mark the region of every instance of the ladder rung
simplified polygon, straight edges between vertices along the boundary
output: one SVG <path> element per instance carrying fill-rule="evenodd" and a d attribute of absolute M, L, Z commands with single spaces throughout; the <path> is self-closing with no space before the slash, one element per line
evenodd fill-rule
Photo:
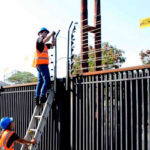
<path fill-rule="evenodd" d="M 36 129 L 29 129 L 29 132 L 36 132 L 38 130 Z"/>
<path fill-rule="evenodd" d="M 40 116 L 34 116 L 35 119 L 40 119 L 42 117 Z"/>

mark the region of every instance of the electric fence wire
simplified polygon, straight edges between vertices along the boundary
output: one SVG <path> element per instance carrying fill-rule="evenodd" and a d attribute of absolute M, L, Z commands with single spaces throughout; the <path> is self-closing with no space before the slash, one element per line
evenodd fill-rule
<path fill-rule="evenodd" d="M 94 69 L 98 68 L 102 68 L 113 67 L 116 65 L 119 66 L 121 64 L 117 63 L 115 64 L 101 65 L 97 66 L 87 67 L 76 69 L 71 69 L 70 72 L 76 71 L 80 71 L 89 69 L 93 69 L 94 67 Z"/>
<path fill-rule="evenodd" d="M 88 49 L 86 51 L 80 53 L 80 56 L 78 57 L 79 61 L 73 61 L 72 59 L 72 63 L 79 63 L 79 62 L 83 64 L 83 63 L 87 63 L 92 59 L 92 61 L 96 62 L 102 60 L 108 60 L 106 59 L 109 55 L 109 59 L 114 58 L 115 60 L 119 57 L 121 56 L 121 55 L 117 53 L 117 54 L 110 55 L 110 53 L 108 56 L 96 57 L 96 54 L 103 52 L 108 52 L 113 49 L 115 48 L 111 47 L 113 48 L 101 48 L 90 50 L 87 48 L 89 48 L 88 42 L 89 38 L 89 37 L 93 39 L 94 41 L 96 33 L 97 34 L 100 34 L 100 31 L 101 27 L 96 27 L 101 25 L 101 20 L 96 22 L 95 27 L 94 27 L 87 25 L 83 25 L 83 27 L 81 28 L 78 23 L 78 26 L 83 33 L 81 35 L 81 42 L 83 42 L 82 47 L 83 45 L 83 49 Z M 110 66 L 119 65 L 120 62 L 117 62 L 113 64 L 102 65 L 96 66 L 77 69 L 70 70 L 72 71 L 79 70 L 83 70 L 93 68 L 102 68 Z M 95 54 L 95 58 L 92 58 L 82 60 L 80 59 L 84 57 L 82 56 L 87 56 L 87 58 L 89 54 Z M 94 45 L 96 46 L 100 46 L 101 44 L 101 39 L 97 40 L 96 40 Z M 88 18 L 83 20 L 80 22 L 82 23 L 88 20 Z M 94 33 L 95 35 L 93 36 L 89 35 L 89 33 Z M 100 35 L 98 36 L 96 36 L 96 38 L 100 38 L 102 36 Z M 101 15 L 97 15 L 96 17 L 95 15 L 95 18 L 100 16 Z M 84 33 L 84 30 L 88 30 L 86 31 Z"/>
<path fill-rule="evenodd" d="M 95 17 L 96 18 L 102 16 L 100 14 L 93 17 Z M 88 18 L 85 19 L 80 22 L 84 22 L 88 20 Z"/>
<path fill-rule="evenodd" d="M 78 61 L 75 62 L 77 63 L 79 62 L 86 63 L 91 60 L 93 61 L 104 60 L 108 57 L 106 56 L 102 56 L 104 57 L 91 58 Z M 118 54 L 116 54 L 112 56 L 109 56 L 109 58 L 113 58 L 116 59 L 115 55 L 116 56 L 121 56 Z"/>

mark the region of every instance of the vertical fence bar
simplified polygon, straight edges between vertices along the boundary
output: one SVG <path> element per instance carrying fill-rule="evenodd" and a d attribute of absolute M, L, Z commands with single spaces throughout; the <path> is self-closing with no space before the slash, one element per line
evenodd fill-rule
<path fill-rule="evenodd" d="M 111 80 L 113 80 L 113 76 L 114 75 L 110 74 L 110 79 L 109 78 L 110 82 L 110 149 L 113 150 L 113 82 Z"/>
<path fill-rule="evenodd" d="M 130 119 L 130 123 L 131 135 L 130 133 L 131 139 L 131 150 L 133 150 L 133 141 L 134 143 L 133 138 L 133 99 L 134 101 L 133 96 L 133 89 L 132 80 L 130 80 L 130 110 L 131 108 L 130 117 L 131 115 Z M 131 79 L 133 77 L 133 73 L 131 71 Z"/>
<path fill-rule="evenodd" d="M 52 119 L 53 113 L 52 115 L 52 110 L 51 108 L 50 115 L 50 124 L 51 128 L 50 129 L 50 133 L 53 133 L 51 132 L 53 131 L 52 128 Z M 53 139 L 52 141 L 52 135 L 53 134 L 50 134 L 50 144 L 51 142 L 50 146 L 50 150 L 54 150 L 52 148 L 52 143 Z"/>
<path fill-rule="evenodd" d="M 97 119 L 95 115 L 96 111 L 97 104 L 96 99 L 96 89 L 95 76 L 92 76 L 92 83 L 93 81 L 92 88 L 92 95 L 93 107 L 93 111 L 94 115 L 93 120 L 94 125 L 93 128 L 94 126 L 93 130 L 94 136 L 93 134 L 94 142 L 94 149 L 96 150 L 97 146 L 97 131 L 98 133 L 97 126 Z"/>
<path fill-rule="evenodd" d="M 116 95 L 114 95 L 115 99 L 115 115 L 114 113 L 115 117 L 115 121 L 114 119 L 115 123 L 115 150 L 118 150 L 118 95 L 117 97 L 118 89 L 119 91 L 117 84 L 118 86 L 117 81 L 117 73 L 114 74 L 115 86 L 114 84 L 115 88 L 114 86 L 115 92 L 114 94 Z"/>
<path fill-rule="evenodd" d="M 140 145 L 139 144 L 139 95 L 138 94 L 139 90 L 139 86 L 137 78 L 136 81 L 136 85 L 135 83 L 136 87 L 136 149 L 139 150 Z M 138 71 L 136 71 L 134 75 L 135 78 L 139 77 L 138 76 Z"/>
<path fill-rule="evenodd" d="M 81 121 L 82 117 L 82 108 L 81 110 L 82 106 L 82 89 L 81 84 L 82 86 L 81 76 L 79 79 L 79 85 L 78 89 L 79 95 L 79 150 L 82 150 L 81 144 L 82 142 L 82 131 L 81 133 L 82 127 L 81 128 L 82 125 L 82 119 Z"/>
<path fill-rule="evenodd" d="M 91 127 L 92 131 L 92 135 L 91 139 L 92 141 L 92 145 L 91 149 L 94 150 L 92 149 L 96 149 L 96 141 L 95 137 L 97 133 L 96 134 L 95 127 L 95 104 L 96 106 L 95 102 L 96 100 L 94 94 L 96 92 L 94 88 L 95 88 L 95 83 L 93 83 L 92 82 L 94 82 L 94 77 L 92 76 L 91 83 L 92 83 L 90 88 L 91 88 L 90 93 L 91 91 L 91 102 L 92 106 L 91 104 L 92 111 L 91 112 L 92 114 L 91 119 L 92 123 L 91 121 L 92 125 L 92 129 Z"/>
<path fill-rule="evenodd" d="M 129 120 L 128 115 L 129 117 L 128 112 L 128 106 L 129 108 L 128 101 L 128 94 L 127 90 L 128 90 L 127 84 L 127 80 L 125 80 L 125 143 L 126 147 L 125 145 L 126 150 L 128 150 L 128 137 L 129 139 L 128 133 L 129 129 L 128 128 L 128 118 Z M 124 79 L 127 79 L 127 72 L 125 72 L 124 77 Z"/>
<path fill-rule="evenodd" d="M 78 85 L 78 80 L 77 80 L 78 78 L 76 78 L 76 90 L 75 90 L 75 96 L 76 98 L 75 98 L 75 150 L 78 150 L 78 139 L 79 139 L 79 136 L 78 136 L 78 131 L 80 131 L 78 130 L 78 123 L 80 122 L 78 121 L 78 87 L 79 85 Z M 80 84 L 80 83 L 79 84 Z"/>
<path fill-rule="evenodd" d="M 123 104 L 122 91 L 123 91 L 122 88 L 122 81 L 120 81 L 120 150 L 124 150 L 123 147 L 124 149 L 123 144 Z M 119 79 L 122 79 L 122 73 L 119 73 Z"/>
<path fill-rule="evenodd" d="M 100 125 L 101 125 L 100 117 L 101 109 L 100 96 L 101 96 L 100 85 L 98 82 L 99 78 L 100 79 L 98 75 L 94 78 L 96 78 L 96 105 L 97 103 L 95 114 L 94 114 L 97 120 L 96 127 L 97 125 L 97 137 L 96 141 L 97 145 L 96 150 L 99 150 L 101 145 L 100 137 L 101 131 Z"/>
<path fill-rule="evenodd" d="M 84 84 L 86 80 L 85 81 L 85 77 L 83 77 L 83 95 L 82 93 L 83 97 L 83 106 L 82 107 L 83 111 L 83 115 L 82 113 L 83 117 L 83 132 L 82 130 L 83 134 L 83 146 L 82 144 L 83 150 L 86 150 L 86 122 L 85 124 L 86 120 L 86 112 L 85 114 L 86 108 L 85 107 L 86 101 L 86 97 L 85 96 L 86 92 L 86 88 L 85 84 Z"/>
<path fill-rule="evenodd" d="M 81 115 L 80 113 L 81 117 L 81 121 L 80 134 L 81 138 L 80 136 L 81 140 L 80 145 L 80 150 L 83 150 L 83 135 L 84 137 L 83 132 L 83 110 L 84 112 L 83 107 L 83 103 L 84 105 L 83 98 L 83 76 L 80 81 L 81 83 L 79 91 L 80 91 L 81 101 L 81 107 L 80 105 Z"/>
<path fill-rule="evenodd" d="M 88 142 L 89 146 L 89 150 L 93 149 L 91 147 L 92 139 L 91 134 L 92 136 L 92 124 L 91 126 L 92 123 L 91 122 L 93 121 L 91 120 L 95 118 L 92 118 L 92 106 L 93 108 L 92 103 L 92 99 L 93 99 L 94 102 L 94 99 L 92 97 L 92 96 L 94 93 L 92 91 L 93 87 L 91 86 L 94 85 L 90 83 L 89 85 L 89 89 L 88 93 L 89 97 L 89 132 L 88 130 L 89 134 L 89 144 Z M 92 81 L 91 77 L 92 79 L 91 75 L 90 77 L 87 78 L 89 78 L 89 82 L 93 82 Z"/>
<path fill-rule="evenodd" d="M 105 100 L 106 104 L 106 106 L 104 102 L 104 106 L 106 109 L 106 120 L 105 124 L 106 136 L 106 150 L 108 150 L 109 146 L 108 138 L 109 134 L 108 127 L 108 121 L 109 123 L 108 117 L 109 113 L 108 115 L 109 111 L 108 113 L 109 108 L 108 95 L 108 81 L 107 83 L 108 79 L 108 75 L 104 76 L 107 78 L 103 80 L 107 81 L 106 82 L 105 86 L 106 92 L 105 97 L 107 98 Z"/>
<path fill-rule="evenodd" d="M 150 148 L 150 79 L 148 78 L 147 81 L 147 122 L 148 126 L 147 135 L 147 150 L 149 150 Z M 150 73 L 150 71 L 148 68 L 147 70 L 147 76 L 149 77 Z"/>
<path fill-rule="evenodd" d="M 142 150 L 145 150 L 145 117 L 144 104 L 144 83 L 142 82 L 144 82 L 142 78 L 141 82 L 142 86 L 141 84 L 142 88 L 141 86 L 142 94 Z M 143 78 L 144 74 L 143 70 L 142 69 L 141 75 Z"/>
<path fill-rule="evenodd" d="M 147 88 L 145 87 L 149 86 L 147 84 L 147 79 L 144 79 L 144 104 L 145 118 L 144 122 L 145 132 L 145 149 L 147 150 L 148 146 L 147 142 L 148 144 L 148 135 L 147 137 L 148 129 L 148 110 L 147 103 L 148 105 L 147 97 L 148 99 Z M 144 71 L 144 77 L 148 76 L 147 75 L 147 69 L 142 70 Z"/>
<path fill-rule="evenodd" d="M 104 84 L 105 83 L 101 82 L 101 101 L 100 99 L 101 107 L 101 120 L 100 118 L 101 122 L 100 120 L 101 124 L 101 150 L 105 149 L 104 148 Z M 105 80 L 104 79 L 104 77 L 102 74 L 101 76 L 101 81 Z"/>
<path fill-rule="evenodd" d="M 147 82 L 147 121 L 148 125 L 147 136 L 147 150 L 149 150 L 150 148 L 150 80 L 148 77 Z M 150 69 L 147 69 L 147 76 L 149 76 L 150 74 Z"/>
<path fill-rule="evenodd" d="M 85 94 L 86 98 L 86 107 L 85 105 L 86 109 L 86 150 L 90 149 L 89 148 L 88 145 L 89 133 L 88 135 L 89 122 L 89 118 L 88 115 L 89 117 L 88 112 L 89 112 L 88 109 L 89 111 L 88 106 L 88 98 L 89 100 L 88 93 L 88 89 L 89 85 L 87 84 L 88 80 L 88 77 L 86 77 L 86 96 Z"/>

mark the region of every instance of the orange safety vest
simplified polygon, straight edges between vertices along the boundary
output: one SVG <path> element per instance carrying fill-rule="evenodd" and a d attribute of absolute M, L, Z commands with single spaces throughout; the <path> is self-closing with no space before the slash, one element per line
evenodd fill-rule
<path fill-rule="evenodd" d="M 36 48 L 36 51 L 33 62 L 32 67 L 36 67 L 38 65 L 45 64 L 49 64 L 49 60 L 48 51 L 48 46 L 47 48 L 46 44 L 44 44 L 44 50 L 41 52 L 39 52 Z"/>
<path fill-rule="evenodd" d="M 9 149 L 7 146 L 7 144 L 9 139 L 12 135 L 14 132 L 14 131 L 9 130 L 5 130 L 2 134 L 0 138 L 0 150 L 14 150 L 14 141 L 12 144 Z"/>

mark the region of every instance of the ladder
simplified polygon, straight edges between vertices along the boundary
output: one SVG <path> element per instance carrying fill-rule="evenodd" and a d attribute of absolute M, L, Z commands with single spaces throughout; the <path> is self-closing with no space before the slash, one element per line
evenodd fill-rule
<path fill-rule="evenodd" d="M 46 103 L 44 104 L 39 105 L 35 106 L 35 108 L 33 112 L 33 115 L 32 115 L 30 123 L 25 136 L 25 139 L 30 140 L 34 138 L 35 138 L 37 143 L 34 145 L 25 145 L 27 144 L 22 145 L 21 150 L 38 150 L 38 144 L 41 138 L 41 136 L 44 130 L 44 128 L 46 124 L 47 119 L 49 115 L 54 97 L 54 92 L 52 88 L 51 88 L 49 92 L 49 93 Z"/>

